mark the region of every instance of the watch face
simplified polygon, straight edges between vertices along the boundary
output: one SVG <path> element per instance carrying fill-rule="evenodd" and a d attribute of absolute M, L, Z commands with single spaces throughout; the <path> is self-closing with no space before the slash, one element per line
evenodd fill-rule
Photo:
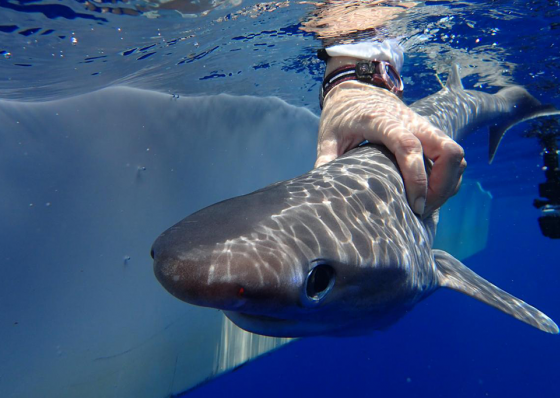
<path fill-rule="evenodd" d="M 368 75 L 372 74 L 372 71 L 369 64 L 367 63 L 358 63 L 356 66 L 356 71 L 358 76 L 363 75 Z"/>

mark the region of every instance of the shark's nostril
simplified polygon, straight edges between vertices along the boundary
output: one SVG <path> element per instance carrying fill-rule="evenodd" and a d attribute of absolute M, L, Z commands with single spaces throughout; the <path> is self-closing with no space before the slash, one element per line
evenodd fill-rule
<path fill-rule="evenodd" d="M 155 260 L 155 255 L 154 250 L 152 247 L 150 254 L 153 260 L 154 258 Z"/>

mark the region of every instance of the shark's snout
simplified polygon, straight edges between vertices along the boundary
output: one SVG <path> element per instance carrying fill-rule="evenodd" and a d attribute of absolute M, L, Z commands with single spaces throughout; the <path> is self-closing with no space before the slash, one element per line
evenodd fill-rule
<path fill-rule="evenodd" d="M 278 302 L 288 297 L 292 299 L 298 295 L 293 280 L 298 279 L 293 270 L 287 283 L 284 277 L 286 273 L 280 258 L 280 252 L 268 234 L 255 232 L 254 226 L 280 212 L 286 206 L 283 194 L 262 189 L 259 193 L 227 200 L 205 208 L 187 217 L 161 234 L 154 243 L 151 250 L 154 272 L 159 282 L 175 297 L 192 304 L 226 310 L 244 311 L 252 313 L 265 311 L 271 307 L 278 307 Z M 257 208 L 261 211 L 252 211 Z"/>
<path fill-rule="evenodd" d="M 229 281 L 212 280 L 211 273 L 213 267 L 208 254 L 203 250 L 191 250 L 184 252 L 169 252 L 159 247 L 157 240 L 151 253 L 154 260 L 153 264 L 155 276 L 166 290 L 179 299 L 192 304 L 226 310 L 240 310 L 246 302 L 245 294 L 246 288 L 241 284 L 233 280 Z"/>

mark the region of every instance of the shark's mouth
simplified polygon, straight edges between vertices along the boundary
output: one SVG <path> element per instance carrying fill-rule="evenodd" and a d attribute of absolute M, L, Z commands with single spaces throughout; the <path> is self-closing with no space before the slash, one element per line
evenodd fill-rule
<path fill-rule="evenodd" d="M 272 337 L 287 338 L 298 338 L 307 336 L 328 335 L 338 335 L 338 330 L 341 325 L 334 325 L 329 323 L 323 324 L 300 319 L 287 319 L 265 315 L 248 314 L 240 312 L 224 311 L 227 317 L 235 324 L 239 327 L 249 332 Z"/>
<path fill-rule="evenodd" d="M 264 315 L 249 314 L 240 312 L 224 311 L 225 315 L 235 324 L 242 329 L 252 333 L 273 337 L 279 337 L 283 338 L 290 337 L 301 337 L 310 333 L 306 333 L 307 326 L 296 320 L 286 319 Z"/>
<path fill-rule="evenodd" d="M 250 320 L 262 322 L 288 323 L 294 324 L 297 323 L 296 321 L 264 315 L 259 315 L 249 314 L 241 312 L 237 312 L 236 314 Z"/>
<path fill-rule="evenodd" d="M 224 311 L 225 315 L 235 324 L 239 327 L 247 331 L 258 334 L 274 337 L 286 337 L 292 335 L 295 337 L 300 333 L 294 333 L 294 330 L 298 330 L 301 323 L 295 320 L 279 318 L 266 315 L 259 315 L 230 311 Z"/>

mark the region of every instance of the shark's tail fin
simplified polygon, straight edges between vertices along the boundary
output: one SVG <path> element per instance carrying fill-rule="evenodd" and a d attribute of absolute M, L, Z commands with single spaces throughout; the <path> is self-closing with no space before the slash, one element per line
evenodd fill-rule
<path fill-rule="evenodd" d="M 543 331 L 554 334 L 559 334 L 558 326 L 547 316 L 535 308 L 505 292 L 481 277 L 446 252 L 438 250 L 433 250 L 437 266 L 439 283 L 440 286 L 450 288 L 475 298 Z"/>
<path fill-rule="evenodd" d="M 527 90 L 520 86 L 510 86 L 500 90 L 496 95 L 504 100 L 508 107 L 513 110 L 513 114 L 511 118 L 507 118 L 503 122 L 491 126 L 489 130 L 489 163 L 492 163 L 499 145 L 503 137 L 508 130 L 515 125 L 521 122 L 540 117 L 555 115 L 560 115 L 560 111 L 552 105 L 544 105 L 529 93 Z"/>

